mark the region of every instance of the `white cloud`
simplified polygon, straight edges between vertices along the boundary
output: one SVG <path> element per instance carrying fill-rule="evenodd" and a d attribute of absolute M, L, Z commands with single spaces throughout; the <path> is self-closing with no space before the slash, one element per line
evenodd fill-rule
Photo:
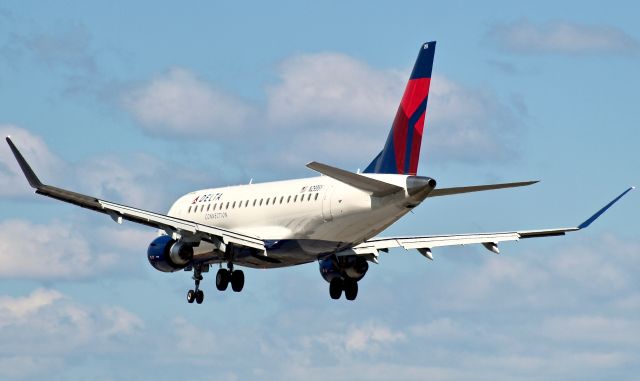
<path fill-rule="evenodd" d="M 130 112 L 144 130 L 154 135 L 177 136 L 192 138 L 229 136 L 246 127 L 252 110 L 249 106 L 239 99 L 221 90 L 199 78 L 189 70 L 175 67 L 171 69 L 147 83 L 136 87 L 122 94 L 121 101 L 126 110 Z"/>
<path fill-rule="evenodd" d="M 579 316 L 563 316 L 548 318 L 543 324 L 542 333 L 554 341 L 568 342 L 572 344 L 579 343 L 586 343 L 600 347 L 604 345 L 614 345 L 618 347 L 621 345 L 633 345 L 640 342 L 640 320 L 600 315 L 581 315 Z"/>
<path fill-rule="evenodd" d="M 267 90 L 268 97 L 267 112 L 274 130 L 271 134 L 283 134 L 278 128 L 290 127 L 284 139 L 289 142 L 286 152 L 281 149 L 271 155 L 272 164 L 299 165 L 306 160 L 322 160 L 362 167 L 366 165 L 383 146 L 407 81 L 408 71 L 380 70 L 348 56 L 332 53 L 297 56 L 287 60 L 280 67 L 280 82 Z M 432 81 L 422 151 L 428 153 L 429 160 L 438 162 L 457 161 L 471 162 L 498 161 L 514 155 L 511 138 L 518 134 L 521 122 L 512 108 L 504 103 L 491 91 L 471 88 L 443 76 L 435 75 Z"/>
<path fill-rule="evenodd" d="M 535 24 L 525 19 L 509 23 L 496 25 L 487 34 L 503 49 L 516 53 L 545 53 L 568 54 L 586 54 L 609 53 L 628 55 L 635 54 L 640 51 L 640 42 L 623 31 L 612 26 L 600 25 L 591 25 L 562 21 L 557 21 Z"/>
<path fill-rule="evenodd" d="M 501 294 L 500 308 L 526 307 L 531 308 L 553 308 L 573 306 L 580 302 L 575 298 L 575 293 L 587 294 L 594 298 L 611 299 L 615 297 L 625 298 L 626 302 L 619 300 L 620 305 L 633 305 L 631 295 L 624 293 L 636 285 L 634 274 L 628 270 L 640 266 L 640 258 L 636 255 L 640 250 L 640 245 L 636 242 L 623 240 L 609 234 L 604 234 L 597 237 L 584 236 L 580 237 L 573 236 L 571 241 L 550 246 L 543 252 L 524 251 L 525 255 L 511 256 L 507 247 L 503 251 L 504 255 L 496 256 L 484 256 L 480 267 L 474 266 L 460 270 L 460 278 L 453 287 L 445 290 L 446 296 L 436 303 L 440 307 L 465 310 L 470 306 L 485 305 L 493 307 L 491 302 L 496 294 Z"/>
<path fill-rule="evenodd" d="M 64 162 L 49 150 L 43 139 L 25 129 L 11 125 L 0 125 L 0 134 L 11 135 L 13 141 L 39 177 L 43 182 L 105 199 L 155 211 L 166 212 L 177 197 L 208 180 L 189 168 L 183 168 L 179 171 L 175 171 L 175 165 L 153 156 L 141 153 L 134 153 L 116 156 L 112 155 L 93 156 L 73 165 Z M 9 147 L 5 146 L 0 152 L 0 196 L 27 198 L 32 201 L 35 197 Z M 215 178 L 216 172 L 208 172 Z"/>
<path fill-rule="evenodd" d="M 9 37 L 6 44 L 0 48 L 0 53 L 16 66 L 21 56 L 26 56 L 36 62 L 44 65 L 50 69 L 63 69 L 68 71 L 73 75 L 81 75 L 95 74 L 97 67 L 96 61 L 91 46 L 91 36 L 87 27 L 82 22 L 66 22 L 55 25 L 44 31 L 31 31 L 27 33 L 13 32 Z"/>
<path fill-rule="evenodd" d="M 41 180 L 58 178 L 63 170 L 63 164 L 60 159 L 51 152 L 41 137 L 33 134 L 26 130 L 13 125 L 6 125 L 0 125 L 0 133 L 4 137 L 11 136 L 12 140 L 34 169 Z M 3 142 L 4 146 L 0 151 L 0 195 L 7 197 L 21 197 L 32 196 L 29 185 L 17 162 L 7 144 Z"/>
<path fill-rule="evenodd" d="M 186 168 L 176 171 L 174 166 L 154 156 L 138 153 L 121 156 L 108 155 L 90 158 L 78 164 L 75 168 L 74 180 L 78 183 L 78 187 L 85 193 L 112 201 L 164 213 L 168 210 L 172 202 L 179 197 L 186 188 L 193 189 L 200 181 L 191 169 Z"/>
<path fill-rule="evenodd" d="M 450 161 L 458 161 L 470 163 L 500 161 L 517 156 L 514 149 L 515 137 L 519 135 L 522 125 L 522 121 L 513 107 L 501 101 L 499 97 L 489 89 L 480 89 L 469 87 L 443 76 L 436 75 L 433 79 L 427 112 L 427 122 L 423 140 L 423 152 L 428 152 L 429 159 L 439 162 Z"/>
<path fill-rule="evenodd" d="M 3 379 L 19 380 L 17 379 L 42 379 L 44 375 L 49 375 L 54 372 L 64 368 L 64 360 L 60 357 L 22 355 L 16 356 L 12 356 L 0 357 L 0 376 Z"/>
<path fill-rule="evenodd" d="M 273 169 L 302 168 L 303 163 L 310 160 L 322 160 L 355 169 L 366 166 L 383 146 L 407 81 L 408 70 L 378 69 L 347 55 L 335 53 L 302 54 L 285 60 L 278 68 L 278 81 L 266 89 L 266 103 L 261 107 L 253 106 L 201 79 L 186 69 L 172 69 L 166 73 L 121 95 L 125 109 L 150 133 L 178 138 L 224 139 L 223 149 L 244 166 Z M 433 80 L 427 115 L 423 152 L 429 151 L 429 160 L 436 162 L 460 161 L 471 163 L 502 160 L 514 155 L 513 143 L 522 123 L 517 108 L 503 101 L 492 91 L 472 88 L 445 77 L 436 75 Z M 261 153 L 259 159 L 254 158 L 257 150 Z"/>
<path fill-rule="evenodd" d="M 78 353 L 89 348 L 93 352 L 107 351 L 113 343 L 136 336 L 138 331 L 144 328 L 142 320 L 132 313 L 118 306 L 90 306 L 81 304 L 53 289 L 36 289 L 26 296 L 18 297 L 0 295 L 0 352 L 12 354 L 8 357 L 0 359 L 0 364 L 13 360 L 13 367 L 7 368 L 0 365 L 0 375 L 13 378 L 29 377 L 54 370 L 66 362 L 70 353 Z"/>
<path fill-rule="evenodd" d="M 98 249 L 89 242 L 88 230 L 82 231 L 76 226 L 66 223 L 53 221 L 49 224 L 37 224 L 21 220 L 5 220 L 0 223 L 0 260 L 3 264 L 0 268 L 0 278 L 29 279 L 74 279 L 83 278 L 112 269 L 121 263 L 119 255 Z"/>
<path fill-rule="evenodd" d="M 399 71 L 374 69 L 365 63 L 346 55 L 337 53 L 319 53 L 294 56 L 284 61 L 279 68 L 280 83 L 267 89 L 268 98 L 267 113 L 273 124 L 310 124 L 317 123 L 340 124 L 342 128 L 349 129 L 351 125 L 391 123 L 396 111 L 408 75 Z"/>
<path fill-rule="evenodd" d="M 356 325 L 352 325 L 345 327 L 343 332 L 328 331 L 321 334 L 308 336 L 304 340 L 307 346 L 311 346 L 315 344 L 320 344 L 327 347 L 333 355 L 339 358 L 346 356 L 351 356 L 360 354 L 371 355 L 377 354 L 396 343 L 405 341 L 406 337 L 404 333 L 393 329 L 376 321 L 368 321 Z"/>

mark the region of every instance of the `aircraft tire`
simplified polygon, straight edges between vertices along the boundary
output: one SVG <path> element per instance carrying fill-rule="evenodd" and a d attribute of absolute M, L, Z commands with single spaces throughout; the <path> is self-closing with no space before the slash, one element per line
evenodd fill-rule
<path fill-rule="evenodd" d="M 243 290 L 245 279 L 244 274 L 242 270 L 234 270 L 231 274 L 231 280 L 230 278 L 232 288 L 234 292 L 239 292 Z"/>
<path fill-rule="evenodd" d="M 229 282 L 230 278 L 229 271 L 225 269 L 219 269 L 216 275 L 216 288 L 220 291 L 224 291 L 227 289 Z"/>
<path fill-rule="evenodd" d="M 333 278 L 330 283 L 329 292 L 332 299 L 336 300 L 340 298 L 343 290 L 344 285 L 344 281 L 340 278 Z"/>
<path fill-rule="evenodd" d="M 345 297 L 347 300 L 352 301 L 356 299 L 358 292 L 358 285 L 357 281 L 351 279 L 347 279 L 344 283 L 344 287 Z"/>

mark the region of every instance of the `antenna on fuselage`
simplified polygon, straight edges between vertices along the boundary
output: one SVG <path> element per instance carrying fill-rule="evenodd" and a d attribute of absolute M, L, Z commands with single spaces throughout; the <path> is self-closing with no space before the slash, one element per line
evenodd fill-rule
<path fill-rule="evenodd" d="M 249 182 L 249 185 L 251 185 L 253 181 L 253 178 L 251 178 Z"/>

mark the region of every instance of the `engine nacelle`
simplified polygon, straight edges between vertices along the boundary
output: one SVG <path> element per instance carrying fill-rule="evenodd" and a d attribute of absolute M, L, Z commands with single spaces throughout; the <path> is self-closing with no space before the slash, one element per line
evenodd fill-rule
<path fill-rule="evenodd" d="M 191 245 L 182 241 L 174 241 L 170 236 L 162 235 L 153 240 L 149 246 L 147 256 L 150 264 L 156 269 L 163 272 L 173 272 L 185 268 L 193 259 L 194 251 Z"/>
<path fill-rule="evenodd" d="M 368 270 L 368 263 L 366 259 L 359 256 L 352 255 L 348 256 L 344 256 L 340 257 L 332 256 L 326 259 L 319 261 L 319 269 L 322 276 L 328 283 L 334 278 L 348 278 L 357 281 L 363 278 Z"/>

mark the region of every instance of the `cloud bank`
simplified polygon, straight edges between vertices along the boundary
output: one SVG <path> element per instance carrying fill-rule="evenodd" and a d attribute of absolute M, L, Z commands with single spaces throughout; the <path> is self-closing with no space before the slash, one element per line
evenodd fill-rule
<path fill-rule="evenodd" d="M 261 105 L 244 101 L 184 68 L 174 68 L 154 78 L 126 89 L 120 95 L 121 104 L 143 130 L 152 135 L 181 140 L 207 139 L 245 159 L 243 165 L 287 168 L 299 166 L 307 160 L 322 159 L 337 164 L 363 167 L 382 148 L 405 86 L 408 71 L 378 69 L 347 55 L 329 52 L 293 56 L 277 66 L 277 81 L 265 89 L 266 101 Z M 433 78 L 427 114 L 424 151 L 430 151 L 430 160 L 438 162 L 498 162 L 514 155 L 513 141 L 523 123 L 522 115 L 519 109 L 490 90 L 469 87 L 451 79 L 437 75 Z M 254 161 L 255 150 L 260 150 L 260 158 Z"/>
<path fill-rule="evenodd" d="M 621 30 L 612 26 L 584 24 L 564 21 L 553 21 L 537 24 L 525 19 L 509 23 L 497 24 L 489 30 L 488 37 L 502 49 L 513 53 L 524 54 L 603 54 L 634 55 L 640 53 L 640 41 Z"/>

